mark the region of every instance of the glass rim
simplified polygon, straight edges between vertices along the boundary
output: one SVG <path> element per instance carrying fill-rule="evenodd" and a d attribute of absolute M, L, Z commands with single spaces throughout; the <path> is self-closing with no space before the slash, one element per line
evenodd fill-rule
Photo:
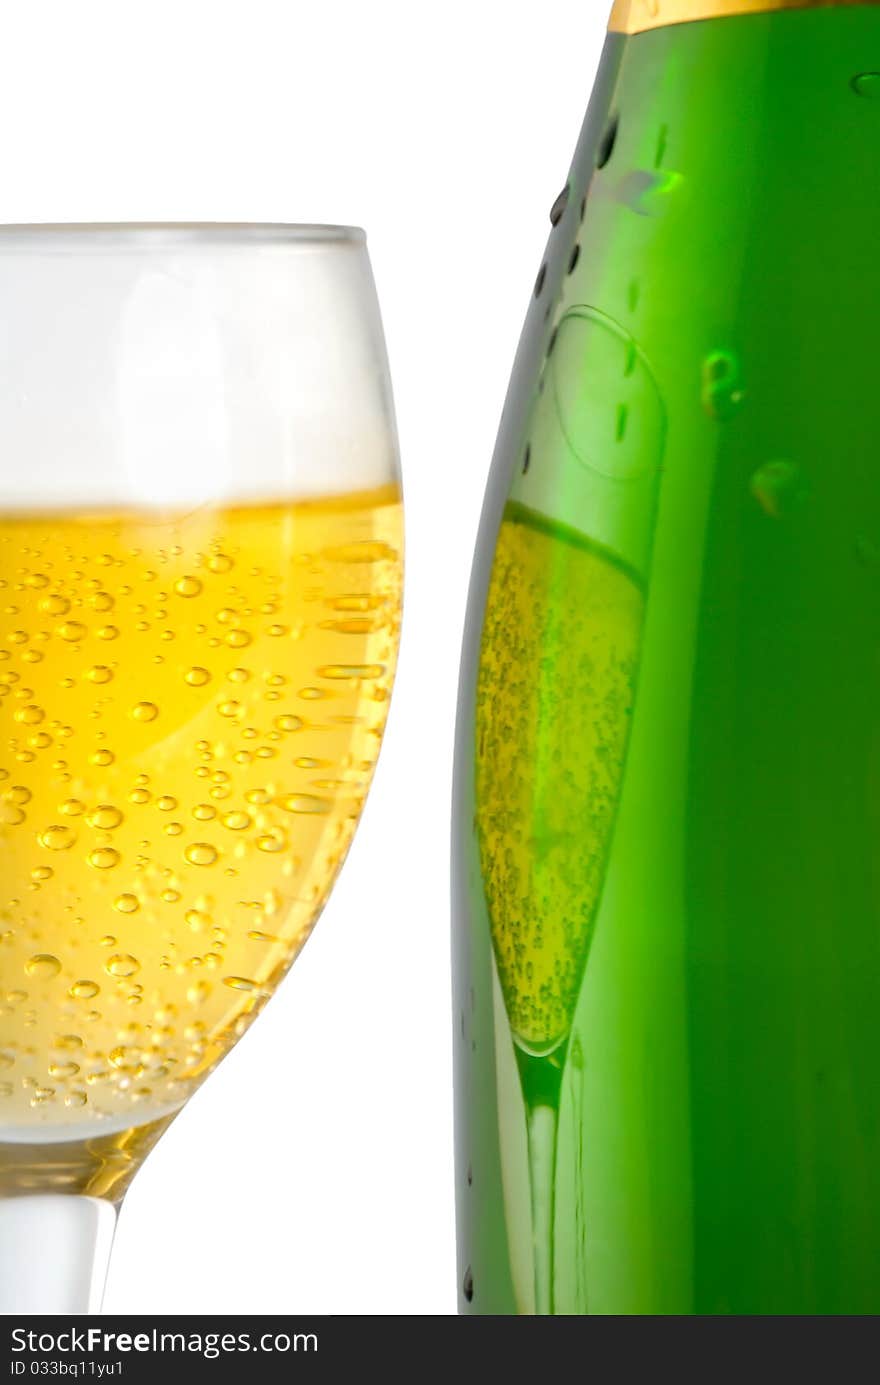
<path fill-rule="evenodd" d="M 0 250 L 63 244 L 72 248 L 77 245 L 102 244 L 164 247 L 204 243 L 248 246 L 261 245 L 287 245 L 312 248 L 336 245 L 363 246 L 366 241 L 366 232 L 360 226 L 326 223 L 218 222 L 133 221 L 127 222 L 15 223 L 0 224 Z"/>

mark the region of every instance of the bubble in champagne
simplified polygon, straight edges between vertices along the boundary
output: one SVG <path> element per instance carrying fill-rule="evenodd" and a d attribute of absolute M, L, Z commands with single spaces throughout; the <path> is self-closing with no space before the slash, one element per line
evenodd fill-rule
<path fill-rule="evenodd" d="M 198 842 L 187 847 L 184 854 L 187 861 L 193 865 L 204 867 L 214 864 L 217 859 L 218 853 L 215 847 L 208 843 Z"/>
<path fill-rule="evenodd" d="M 53 593 L 44 598 L 40 603 L 40 609 L 49 615 L 58 616 L 66 615 L 70 608 L 70 603 L 64 596 L 59 593 Z"/>
<path fill-rule="evenodd" d="M 73 1061 L 63 1062 L 53 1062 L 48 1063 L 48 1072 L 51 1077 L 58 1079 L 68 1079 L 77 1075 L 80 1070 L 80 1065 Z"/>
<path fill-rule="evenodd" d="M 286 833 L 277 828 L 260 835 L 257 839 L 257 848 L 264 853 L 276 853 L 285 850 L 288 844 Z"/>
<path fill-rule="evenodd" d="M 42 708 L 34 704 L 30 704 L 19 709 L 15 713 L 15 720 L 26 725 L 37 725 L 44 720 L 45 714 Z"/>
<path fill-rule="evenodd" d="M 112 955 L 106 963 L 104 969 L 110 975 L 117 978 L 128 978 L 136 974 L 140 969 L 140 962 L 130 954 L 121 953 Z"/>
<path fill-rule="evenodd" d="M 109 847 L 103 847 L 93 850 L 88 857 L 88 863 L 97 870 L 106 870 L 114 868 L 120 860 L 120 854 L 116 849 Z"/>
<path fill-rule="evenodd" d="M 147 701 L 141 701 L 135 705 L 131 712 L 134 719 L 144 723 L 149 723 L 156 719 L 159 714 L 159 710 L 155 703 Z"/>
<path fill-rule="evenodd" d="M 83 979 L 72 984 L 68 992 L 71 998 L 81 1000 L 87 1000 L 95 998 L 100 993 L 100 988 L 98 984 L 91 980 Z"/>
<path fill-rule="evenodd" d="M 134 894 L 126 892 L 119 895 L 114 902 L 114 907 L 118 912 L 128 915 L 138 912 L 140 905 L 138 899 Z"/>
<path fill-rule="evenodd" d="M 193 666 L 185 675 L 185 680 L 190 686 L 197 687 L 201 687 L 207 684 L 211 678 L 211 674 L 206 668 L 199 666 Z"/>
<path fill-rule="evenodd" d="M 319 796 L 302 793 L 295 793 L 282 796 L 275 800 L 278 806 L 292 814 L 321 815 L 329 813 L 333 806 L 331 800 Z"/>
<path fill-rule="evenodd" d="M 344 680 L 352 678 L 363 679 L 375 679 L 381 677 L 385 670 L 382 664 L 355 664 L 347 665 L 335 664 L 322 666 L 317 669 L 318 676 L 333 680 Z"/>
<path fill-rule="evenodd" d="M 58 976 L 61 970 L 61 962 L 56 956 L 46 953 L 39 953 L 31 956 L 25 966 L 26 973 L 34 979 L 46 981 L 51 980 Z"/>
<path fill-rule="evenodd" d="M 187 575 L 180 578 L 174 585 L 174 591 L 180 596 L 186 598 L 193 598 L 199 595 L 202 590 L 202 582 L 196 577 L 191 575 Z"/>
<path fill-rule="evenodd" d="M 110 831 L 118 827 L 123 822 L 123 813 L 112 804 L 101 804 L 87 817 L 91 826 L 103 831 Z"/>
<path fill-rule="evenodd" d="M 53 824 L 45 829 L 39 838 L 40 843 L 44 848 L 54 851 L 67 851 L 77 842 L 76 834 L 70 827 L 60 824 Z"/>

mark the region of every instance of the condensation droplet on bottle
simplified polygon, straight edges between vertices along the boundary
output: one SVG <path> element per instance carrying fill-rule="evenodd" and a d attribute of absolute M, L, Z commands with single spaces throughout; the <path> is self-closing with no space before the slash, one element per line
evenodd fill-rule
<path fill-rule="evenodd" d="M 870 71 L 855 75 L 851 81 L 852 89 L 858 96 L 874 100 L 880 100 L 880 72 Z"/>
<path fill-rule="evenodd" d="M 137 897 L 133 894 L 125 892 L 119 895 L 114 902 L 114 907 L 118 912 L 128 915 L 138 912 L 140 905 Z"/>
<path fill-rule="evenodd" d="M 766 515 L 774 519 L 783 519 L 798 510 L 808 498 L 808 486 L 798 463 L 785 459 L 777 459 L 764 464 L 753 473 L 750 482 L 750 492 Z"/>
<path fill-rule="evenodd" d="M 616 144 L 620 123 L 619 118 L 616 114 L 608 122 L 599 143 L 596 158 L 596 168 L 602 170 L 610 161 Z"/>
<path fill-rule="evenodd" d="M 727 350 L 717 350 L 708 354 L 702 363 L 701 400 L 705 412 L 716 421 L 724 422 L 733 417 L 741 405 L 745 396 L 742 384 L 740 360 L 734 352 Z"/>
<path fill-rule="evenodd" d="M 123 814 L 118 808 L 110 804 L 101 804 L 87 817 L 91 826 L 102 831 L 111 831 L 120 825 L 123 820 Z"/>
<path fill-rule="evenodd" d="M 561 220 L 567 206 L 570 194 L 570 185 L 566 184 L 565 186 L 555 199 L 550 210 L 550 219 L 551 225 L 555 228 Z"/>
<path fill-rule="evenodd" d="M 681 174 L 668 170 L 653 170 L 637 169 L 627 174 L 615 188 L 615 198 L 639 216 L 656 217 L 663 215 L 668 209 L 684 181 Z"/>
<path fill-rule="evenodd" d="M 472 1271 L 469 1265 L 465 1272 L 463 1282 L 463 1294 L 465 1299 L 468 1303 L 472 1302 L 474 1295 L 474 1283 Z"/>
<path fill-rule="evenodd" d="M 185 680 L 190 686 L 197 687 L 203 686 L 210 681 L 211 675 L 209 671 L 203 667 L 199 666 L 193 666 L 185 675 Z"/>

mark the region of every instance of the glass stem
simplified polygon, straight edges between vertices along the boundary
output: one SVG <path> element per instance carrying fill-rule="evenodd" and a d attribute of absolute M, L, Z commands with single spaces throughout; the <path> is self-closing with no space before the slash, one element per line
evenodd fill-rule
<path fill-rule="evenodd" d="M 543 1055 L 534 1055 L 517 1046 L 516 1053 L 526 1111 L 528 1154 L 531 1200 L 535 1306 L 535 1315 L 553 1315 L 555 1311 L 554 1279 L 555 1275 L 555 1194 L 557 1150 L 561 1088 L 567 1053 L 567 1039 L 551 1052 Z"/>
<path fill-rule="evenodd" d="M 531 1189 L 535 1308 L 535 1315 L 553 1315 L 555 1311 L 554 1297 L 555 1247 L 555 1187 L 557 1142 L 559 1119 L 559 1110 L 557 1105 L 537 1105 L 529 1108 L 527 1118 L 529 1169 Z"/>
<path fill-rule="evenodd" d="M 8 1197 L 0 1200 L 0 1314 L 93 1314 L 100 1310 L 118 1211 L 112 1203 L 83 1195 L 65 1194 Z"/>

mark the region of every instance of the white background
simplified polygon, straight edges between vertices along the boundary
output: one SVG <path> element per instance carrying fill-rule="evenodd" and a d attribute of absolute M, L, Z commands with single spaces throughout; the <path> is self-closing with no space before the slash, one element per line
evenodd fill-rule
<path fill-rule="evenodd" d="M 365 225 L 383 312 L 397 403 L 407 508 L 406 618 L 398 682 L 382 759 L 358 837 L 318 931 L 260 1021 L 184 1110 L 138 1175 L 122 1213 L 104 1309 L 114 1313 L 229 1313 L 450 1314 L 455 1305 L 448 849 L 452 741 L 460 639 L 473 541 L 501 406 L 529 294 L 549 230 L 546 212 L 564 180 L 590 91 L 608 14 L 603 0 L 499 0 L 308 0 L 0 0 L 0 221 L 175 220 L 332 221 Z"/>

